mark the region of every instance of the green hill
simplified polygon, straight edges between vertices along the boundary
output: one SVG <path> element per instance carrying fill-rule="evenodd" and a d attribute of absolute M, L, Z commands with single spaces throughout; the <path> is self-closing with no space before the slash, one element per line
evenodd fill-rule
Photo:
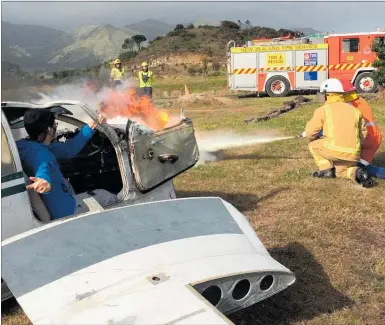
<path fill-rule="evenodd" d="M 250 40 L 258 38 L 273 38 L 282 36 L 286 36 L 290 33 L 298 37 L 299 33 L 285 29 L 276 30 L 271 28 L 257 26 L 246 30 L 240 30 L 239 26 L 235 23 L 223 24 L 220 26 L 203 26 L 196 28 L 192 24 L 186 28 L 176 28 L 163 37 L 161 36 L 156 38 L 146 47 L 141 50 L 132 58 L 132 54 L 128 52 L 124 53 L 121 57 L 123 63 L 134 71 L 138 69 L 141 62 L 145 61 L 149 61 L 151 68 L 163 75 L 171 75 L 184 73 L 192 75 L 202 73 L 209 73 L 218 74 L 219 70 L 223 69 L 226 62 L 226 45 L 230 40 L 234 40 L 238 44 L 243 44 Z"/>
<path fill-rule="evenodd" d="M 22 25 L 2 22 L 2 60 L 11 62 L 19 66 L 24 70 L 35 70 L 44 69 L 48 70 L 70 68 L 84 68 L 90 65 L 99 64 L 105 60 L 114 58 L 122 53 L 121 45 L 127 37 L 131 37 L 139 32 L 122 27 L 118 28 L 109 24 L 101 25 L 86 25 L 78 28 L 70 34 L 62 31 L 38 25 Z"/>

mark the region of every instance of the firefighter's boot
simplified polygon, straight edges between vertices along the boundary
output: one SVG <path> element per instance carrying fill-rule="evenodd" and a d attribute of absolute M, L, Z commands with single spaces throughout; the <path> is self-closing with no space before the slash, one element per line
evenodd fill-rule
<path fill-rule="evenodd" d="M 334 178 L 336 177 L 335 173 L 335 169 L 334 167 L 332 168 L 320 171 L 317 171 L 313 173 L 313 177 L 323 178 L 328 179 Z"/>
<path fill-rule="evenodd" d="M 357 183 L 362 185 L 365 188 L 370 188 L 374 186 L 375 184 L 372 178 L 367 170 L 363 168 L 358 168 L 356 172 L 355 178 Z"/>

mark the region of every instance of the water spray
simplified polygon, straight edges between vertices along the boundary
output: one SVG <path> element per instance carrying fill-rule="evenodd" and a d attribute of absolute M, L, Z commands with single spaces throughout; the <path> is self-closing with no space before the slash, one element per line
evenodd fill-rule
<path fill-rule="evenodd" d="M 215 161 L 220 158 L 215 154 L 223 150 L 245 147 L 253 145 L 265 143 L 269 143 L 286 140 L 297 138 L 299 136 L 278 137 L 264 134 L 243 136 L 237 135 L 230 132 L 213 134 L 214 133 L 201 133 L 197 132 L 196 135 L 200 154 L 201 158 L 198 165 L 203 164 L 207 162 L 211 162 Z"/>

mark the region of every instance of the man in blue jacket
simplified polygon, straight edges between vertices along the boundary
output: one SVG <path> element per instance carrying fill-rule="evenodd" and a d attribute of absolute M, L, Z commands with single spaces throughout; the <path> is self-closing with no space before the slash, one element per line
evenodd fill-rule
<path fill-rule="evenodd" d="M 52 219 L 56 219 L 88 211 L 76 196 L 70 184 L 63 176 L 60 170 L 57 159 L 69 159 L 75 157 L 84 147 L 94 134 L 97 124 L 93 121 L 85 125 L 75 137 L 64 142 L 52 142 L 56 136 L 57 123 L 54 114 L 48 110 L 44 109 L 30 109 L 24 113 L 24 125 L 29 137 L 16 142 L 22 163 L 24 172 L 29 176 L 32 183 L 26 187 L 32 189 L 40 194 L 50 214 Z M 103 190 L 95 190 L 95 198 L 102 206 L 113 203 L 117 201 L 116 195 Z M 104 119 L 100 114 L 98 123 L 103 123 Z"/>

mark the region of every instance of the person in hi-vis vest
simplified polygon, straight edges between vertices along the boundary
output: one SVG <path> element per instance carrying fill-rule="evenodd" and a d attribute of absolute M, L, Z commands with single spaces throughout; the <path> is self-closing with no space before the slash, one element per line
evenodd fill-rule
<path fill-rule="evenodd" d="M 148 70 L 148 63 L 146 62 L 141 63 L 142 69 L 138 74 L 140 85 L 139 83 L 140 91 L 140 95 L 143 96 L 147 96 L 151 98 L 152 98 L 152 90 L 153 76 L 153 72 Z"/>
<path fill-rule="evenodd" d="M 117 59 L 113 62 L 113 66 L 111 70 L 110 77 L 111 82 L 114 88 L 115 87 L 118 85 L 121 85 L 124 77 L 125 72 L 123 68 L 122 69 L 121 61 L 118 59 Z"/>
<path fill-rule="evenodd" d="M 360 184 L 365 188 L 372 187 L 375 185 L 367 170 L 358 165 L 360 159 L 361 147 L 365 140 L 368 132 L 365 121 L 361 112 L 355 107 L 345 102 L 344 95 L 352 91 L 354 88 L 349 81 L 332 78 L 323 82 L 320 87 L 320 93 L 324 93 L 326 101 L 324 105 L 315 110 L 313 116 L 306 126 L 304 134 L 309 140 L 309 149 L 319 170 L 313 173 L 313 177 L 324 178 L 345 178 L 350 179 Z M 318 136 L 322 129 L 322 137 Z"/>

